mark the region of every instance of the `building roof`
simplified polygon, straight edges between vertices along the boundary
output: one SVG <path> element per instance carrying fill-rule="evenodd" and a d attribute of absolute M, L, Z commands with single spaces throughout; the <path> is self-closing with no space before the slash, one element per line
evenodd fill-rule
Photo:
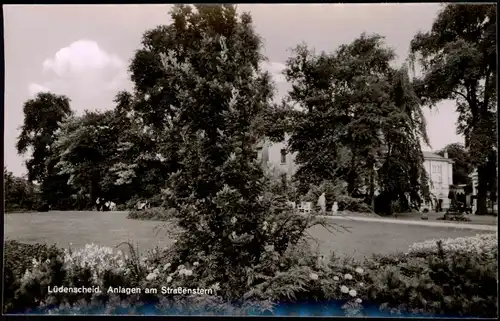
<path fill-rule="evenodd" d="M 433 152 L 425 151 L 422 152 L 425 160 L 429 160 L 446 161 L 452 163 L 453 163 L 453 160 L 441 156 Z"/>

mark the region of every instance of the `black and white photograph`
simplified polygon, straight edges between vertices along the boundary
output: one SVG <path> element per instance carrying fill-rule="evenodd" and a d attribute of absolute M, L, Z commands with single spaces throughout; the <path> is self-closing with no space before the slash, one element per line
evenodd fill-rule
<path fill-rule="evenodd" d="M 498 222 L 497 3 L 338 3 L 282 4 L 3 5 L 4 73 L 4 116 L 3 315 L 102 315 L 405 317 L 456 318 L 498 318 Z"/>

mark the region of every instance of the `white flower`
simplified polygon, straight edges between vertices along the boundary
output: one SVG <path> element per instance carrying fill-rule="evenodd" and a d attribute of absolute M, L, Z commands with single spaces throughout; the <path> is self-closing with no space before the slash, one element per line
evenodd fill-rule
<path fill-rule="evenodd" d="M 362 283 L 361 281 L 359 284 L 360 287 L 363 287 L 364 285 L 363 281 Z"/>
<path fill-rule="evenodd" d="M 195 262 L 194 261 L 193 266 L 198 266 L 199 264 L 199 262 Z"/>
<path fill-rule="evenodd" d="M 237 222 L 237 218 L 233 216 L 231 219 L 231 223 L 234 224 Z"/>
<path fill-rule="evenodd" d="M 267 245 L 264 247 L 265 251 L 270 252 L 274 251 L 274 246 L 272 245 Z"/>
<path fill-rule="evenodd" d="M 312 273 L 309 275 L 312 280 L 317 280 L 318 279 L 318 275 L 316 273 Z"/>
<path fill-rule="evenodd" d="M 363 302 L 361 298 L 357 298 L 355 301 L 356 303 L 361 304 Z"/>
<path fill-rule="evenodd" d="M 184 275 L 186 271 L 186 269 L 182 268 L 184 269 L 179 270 L 179 274 L 182 275 Z"/>
<path fill-rule="evenodd" d="M 353 297 L 355 297 L 357 294 L 356 290 L 352 289 L 349 291 L 349 295 Z"/>
<path fill-rule="evenodd" d="M 211 288 L 217 291 L 218 290 L 220 290 L 220 286 L 219 282 L 216 283 L 211 286 Z"/>
<path fill-rule="evenodd" d="M 152 273 L 159 274 L 159 272 L 160 272 L 158 268 L 156 268 L 152 271 L 154 272 Z"/>
<path fill-rule="evenodd" d="M 347 273 L 349 274 L 345 274 L 344 277 L 344 279 L 349 280 L 351 280 L 353 278 L 351 274 Z"/>
<path fill-rule="evenodd" d="M 154 273 L 149 273 L 146 278 L 148 281 L 152 281 L 152 280 L 156 279 L 157 275 Z"/>
<path fill-rule="evenodd" d="M 348 287 L 344 285 L 340 287 L 340 289 L 342 293 L 348 293 L 349 291 Z"/>
<path fill-rule="evenodd" d="M 171 263 L 166 263 L 163 268 L 163 271 L 167 270 L 171 265 Z"/>
<path fill-rule="evenodd" d="M 333 279 L 333 280 L 338 281 L 339 281 L 339 277 L 338 276 L 334 276 Z"/>
<path fill-rule="evenodd" d="M 184 270 L 185 266 L 181 264 L 182 265 L 180 265 L 176 268 L 179 270 Z"/>
<path fill-rule="evenodd" d="M 364 271 L 361 267 L 358 267 L 358 269 L 357 267 L 355 271 L 359 274 L 362 274 Z"/>
<path fill-rule="evenodd" d="M 171 282 L 172 281 L 172 277 L 170 276 L 168 276 L 166 280 L 167 282 Z"/>
<path fill-rule="evenodd" d="M 236 232 L 234 230 L 231 235 L 232 235 L 233 238 L 236 238 L 237 236 Z"/>
<path fill-rule="evenodd" d="M 184 270 L 184 275 L 189 276 L 190 276 L 194 273 L 193 272 L 192 270 L 185 269 L 187 270 Z"/>

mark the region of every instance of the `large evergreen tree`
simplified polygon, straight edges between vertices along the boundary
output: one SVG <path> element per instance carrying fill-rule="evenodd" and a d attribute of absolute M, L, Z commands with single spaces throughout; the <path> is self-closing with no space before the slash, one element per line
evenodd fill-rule
<path fill-rule="evenodd" d="M 238 15 L 233 5 L 198 5 L 194 6 L 176 6 L 172 12 L 173 24 L 164 29 L 167 37 L 172 33 L 181 38 L 161 52 L 166 81 L 169 85 L 170 108 L 177 110 L 172 124 L 180 138 L 177 156 L 181 167 L 171 176 L 165 191 L 169 206 L 177 210 L 178 225 L 186 231 L 181 234 L 175 248 L 179 262 L 191 262 L 202 258 L 207 267 L 203 277 L 220 282 L 222 293 L 233 299 L 242 298 L 246 283 L 258 281 L 249 279 L 248 269 L 261 263 L 267 246 L 274 246 L 277 252 L 282 254 L 289 244 L 296 242 L 301 235 L 289 232 L 287 222 L 295 229 L 301 229 L 301 217 L 292 214 L 278 230 L 270 232 L 265 226 L 281 215 L 288 213 L 284 203 L 273 203 L 273 196 L 265 193 L 267 184 L 261 165 L 255 158 L 257 143 L 262 140 L 261 115 L 269 106 L 272 96 L 272 87 L 269 74 L 262 71 L 260 65 L 263 59 L 261 52 L 261 41 L 254 31 L 250 14 Z"/>

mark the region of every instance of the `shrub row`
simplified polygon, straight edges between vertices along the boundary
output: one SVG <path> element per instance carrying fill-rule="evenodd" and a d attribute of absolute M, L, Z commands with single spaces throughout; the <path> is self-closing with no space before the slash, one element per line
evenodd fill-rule
<path fill-rule="evenodd" d="M 161 207 L 151 207 L 153 208 L 148 208 L 141 210 L 133 210 L 129 212 L 127 218 L 132 219 L 145 220 L 168 221 L 173 218 L 175 213 L 175 209 L 165 209 Z"/>
<path fill-rule="evenodd" d="M 343 259 L 322 260 L 303 245 L 292 249 L 282 256 L 278 256 L 272 246 L 267 247 L 261 264 L 246 272 L 247 279 L 242 284 L 246 292 L 241 302 L 228 302 L 225 298 L 224 285 L 213 281 L 215 276 L 211 276 L 208 255 L 200 253 L 200 260 L 193 262 L 178 262 L 170 256 L 171 251 L 157 249 L 140 256 L 131 246 L 128 254 L 108 248 L 91 245 L 76 251 L 58 249 L 41 245 L 28 245 L 10 241 L 6 243 L 6 277 L 5 306 L 7 313 L 138 313 L 163 313 L 176 310 L 181 314 L 227 314 L 278 313 L 279 306 L 301 302 L 316 302 L 335 305 L 344 315 L 379 316 L 382 312 L 391 315 L 469 317 L 495 317 L 497 313 L 497 246 L 495 235 L 479 235 L 471 238 L 427 242 L 413 245 L 408 252 L 374 257 L 361 262 Z M 213 295 L 178 295 L 170 296 L 159 293 L 109 294 L 105 291 L 110 287 L 162 288 L 162 286 L 213 289 Z M 66 287 L 99 286 L 103 293 L 77 294 L 48 293 L 48 287 L 53 285 Z"/>

